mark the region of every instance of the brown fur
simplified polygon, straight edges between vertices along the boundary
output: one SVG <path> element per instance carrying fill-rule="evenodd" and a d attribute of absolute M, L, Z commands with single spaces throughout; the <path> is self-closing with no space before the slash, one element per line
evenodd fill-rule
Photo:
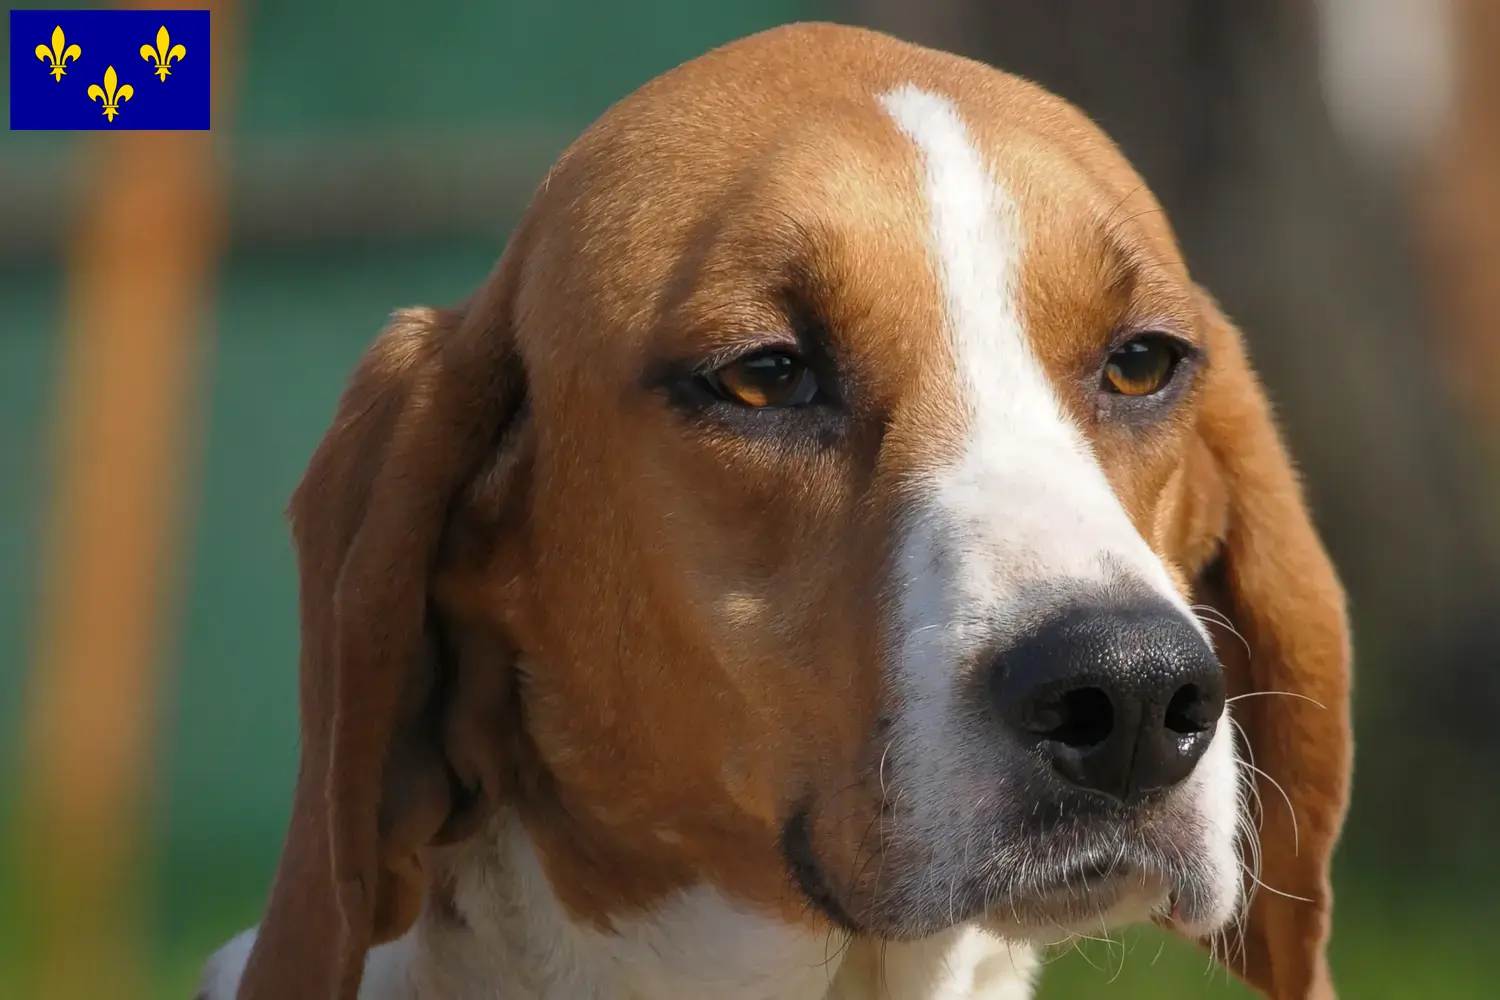
<path fill-rule="evenodd" d="M 759 35 L 678 68 L 620 103 L 563 155 L 482 290 L 455 309 L 399 312 L 361 364 L 290 508 L 301 568 L 303 755 L 290 829 L 265 920 L 239 991 L 240 1000 L 353 1000 L 365 950 L 409 928 L 434 882 L 445 884 L 448 850 L 503 803 L 519 810 L 557 893 L 576 918 L 600 924 L 703 880 L 744 901 L 816 923 L 784 872 L 776 833 L 799 796 L 818 796 L 851 861 L 864 849 L 852 830 L 881 808 L 874 739 L 885 708 L 878 623 L 903 474 L 956 424 L 935 358 L 940 307 L 922 259 L 925 223 L 907 149 L 868 96 L 906 79 L 956 96 L 1021 196 L 1027 226 L 1070 235 L 1028 260 L 1022 292 L 1033 344 L 1056 385 L 1066 387 L 1098 360 L 1103 332 L 1136 318 L 1173 323 L 1208 352 L 1195 393 L 1166 425 L 1134 438 L 1095 425 L 1082 393 L 1061 395 L 1090 435 L 1120 500 L 1182 585 L 1227 613 L 1252 650 L 1231 668 L 1238 691 L 1304 694 L 1324 706 L 1271 694 L 1235 704 L 1259 766 L 1286 788 L 1298 816 L 1299 851 L 1278 792 L 1264 786 L 1264 882 L 1311 904 L 1261 892 L 1249 917 L 1241 975 L 1274 998 L 1332 996 L 1323 957 L 1329 910 L 1327 867 L 1348 794 L 1347 642 L 1341 596 L 1235 331 L 1190 282 L 1156 204 L 1108 141 L 1063 102 L 988 68 L 856 30 L 807 26 Z M 815 449 L 785 450 L 709 428 L 687 432 L 642 380 L 664 362 L 794 328 L 782 291 L 790 284 L 847 335 L 839 361 L 860 388 L 854 430 Z M 720 122 L 749 119 L 758 127 L 732 134 Z"/>
<path fill-rule="evenodd" d="M 1239 636 L 1218 635 L 1216 644 L 1230 677 L 1230 695 L 1260 694 L 1234 703 L 1234 714 L 1249 739 L 1261 807 L 1259 878 L 1267 888 L 1257 892 L 1246 926 L 1244 955 L 1237 970 L 1273 998 L 1334 997 L 1324 953 L 1332 907 L 1329 864 L 1348 803 L 1352 740 L 1349 713 L 1349 643 L 1342 589 L 1307 514 L 1300 487 L 1237 333 L 1211 300 L 1202 297 L 1203 322 L 1219 360 L 1210 373 L 1199 418 L 1200 443 L 1210 457 L 1197 479 L 1186 479 L 1185 521 L 1208 516 L 1209 525 L 1223 521 L 1218 559 L 1200 569 L 1199 599 L 1214 606 L 1234 624 Z M 1187 544 L 1201 552 L 1205 534 Z"/>

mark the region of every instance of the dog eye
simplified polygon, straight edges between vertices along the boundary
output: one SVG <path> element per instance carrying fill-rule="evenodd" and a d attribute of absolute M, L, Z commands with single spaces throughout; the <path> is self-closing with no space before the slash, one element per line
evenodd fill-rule
<path fill-rule="evenodd" d="M 810 403 L 818 394 L 819 388 L 816 376 L 800 359 L 786 352 L 768 350 L 754 353 L 734 361 L 708 374 L 706 378 L 718 394 L 731 401 L 753 408 L 779 408 L 800 406 Z"/>
<path fill-rule="evenodd" d="M 1104 391 L 1128 396 L 1146 396 L 1158 392 L 1169 384 L 1182 355 L 1169 339 L 1158 335 L 1146 335 L 1130 341 L 1110 355 L 1104 370 Z"/>

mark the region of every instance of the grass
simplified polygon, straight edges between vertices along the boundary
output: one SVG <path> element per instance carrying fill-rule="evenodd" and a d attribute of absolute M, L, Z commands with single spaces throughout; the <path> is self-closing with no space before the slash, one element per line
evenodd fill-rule
<path fill-rule="evenodd" d="M 1494 996 L 1493 954 L 1500 937 L 1500 920 L 1484 899 L 1428 888 L 1415 891 L 1346 872 L 1340 880 L 1330 958 L 1339 995 L 1347 1000 L 1406 1000 L 1431 997 L 1446 1000 L 1483 1000 Z M 1052 958 L 1038 1000 L 1174 1000 L 1192 998 L 1247 1000 L 1254 995 L 1211 964 L 1204 953 L 1155 929 L 1143 928 L 1116 935 L 1116 943 L 1090 941 Z"/>

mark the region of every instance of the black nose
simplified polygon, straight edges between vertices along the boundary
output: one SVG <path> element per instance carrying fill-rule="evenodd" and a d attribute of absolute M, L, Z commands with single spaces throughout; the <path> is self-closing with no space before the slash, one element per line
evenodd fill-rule
<path fill-rule="evenodd" d="M 1208 747 L 1225 704 L 1223 672 L 1208 643 L 1179 611 L 1165 607 L 1078 608 L 1053 618 L 996 657 L 990 677 L 991 695 L 1003 720 L 1018 737 L 1048 757 L 1057 773 L 1072 785 L 1128 804 L 1185 780 Z"/>

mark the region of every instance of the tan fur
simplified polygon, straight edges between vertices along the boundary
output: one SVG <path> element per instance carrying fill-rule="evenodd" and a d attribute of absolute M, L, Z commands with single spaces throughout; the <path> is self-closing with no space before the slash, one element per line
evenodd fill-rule
<path fill-rule="evenodd" d="M 1211 597 L 1249 642 L 1252 655 L 1232 667 L 1239 692 L 1292 692 L 1322 705 L 1274 695 L 1238 702 L 1257 764 L 1288 790 L 1298 817 L 1298 852 L 1278 793 L 1266 786 L 1263 881 L 1312 905 L 1261 892 L 1249 916 L 1242 976 L 1274 998 L 1332 996 L 1323 957 L 1329 906 L 1327 866 L 1348 796 L 1347 639 L 1339 585 L 1317 539 L 1236 332 L 1190 281 L 1156 205 L 1114 147 L 1079 114 L 1036 88 L 988 68 L 855 29 L 808 25 L 758 35 L 676 69 L 619 103 L 564 155 L 540 190 L 496 269 L 474 297 L 452 309 L 399 312 L 361 364 L 291 506 L 302 580 L 302 759 L 289 834 L 265 919 L 239 991 L 240 1000 L 354 1000 L 368 948 L 406 933 L 422 908 L 453 919 L 452 889 L 465 847 L 503 805 L 520 815 L 553 890 L 576 921 L 602 930 L 700 883 L 795 925 L 825 926 L 789 881 L 778 845 L 779 822 L 802 795 L 818 799 L 823 839 L 854 872 L 867 851 L 859 836 L 882 807 L 878 734 L 887 705 L 878 614 L 905 472 L 955 418 L 933 387 L 940 310 L 922 267 L 923 223 L 906 150 L 869 95 L 906 80 L 956 96 L 1021 199 L 1028 226 L 1071 234 L 1028 263 L 1021 292 L 1034 347 L 1058 387 L 1075 386 L 1114 326 L 1140 319 L 1176 323 L 1208 352 L 1198 391 L 1146 444 L 1086 420 L 1087 399 L 1064 390 L 1126 510 L 1185 589 Z M 815 450 L 786 453 L 728 433 L 685 430 L 645 380 L 658 364 L 789 328 L 785 289 L 819 303 L 861 388 L 855 430 Z"/>

